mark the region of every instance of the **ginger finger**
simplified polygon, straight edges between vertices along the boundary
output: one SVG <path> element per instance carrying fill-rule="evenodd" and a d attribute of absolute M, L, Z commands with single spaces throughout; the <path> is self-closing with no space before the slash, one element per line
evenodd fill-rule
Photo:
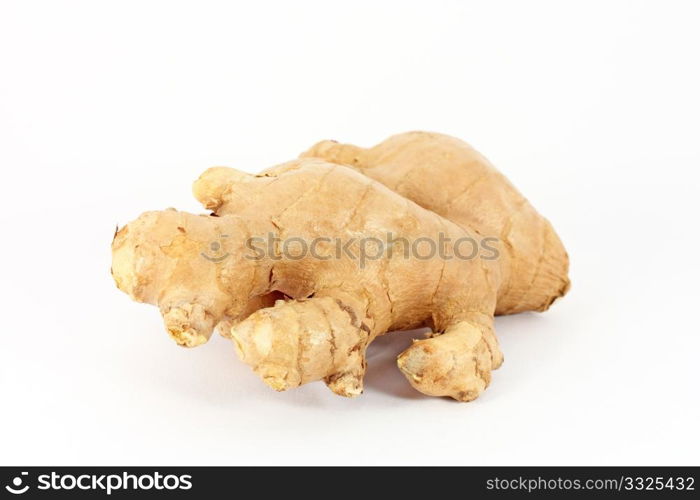
<path fill-rule="evenodd" d="M 413 387 L 425 394 L 436 396 L 448 396 L 460 401 L 471 401 L 484 391 L 491 381 L 491 370 L 496 369 L 502 363 L 502 356 L 492 329 L 484 326 L 481 322 L 461 321 L 449 326 L 443 334 L 426 339 L 414 341 L 413 345 L 398 356 L 397 364 Z"/>
<path fill-rule="evenodd" d="M 268 386 L 278 391 L 283 391 L 315 380 L 325 380 L 328 386 L 337 394 L 349 397 L 358 396 L 362 391 L 362 381 L 366 365 L 364 354 L 370 335 L 357 324 L 357 319 L 346 310 L 339 301 L 329 297 L 322 297 L 305 300 L 279 301 L 273 307 L 259 310 L 243 321 L 232 327 L 231 335 L 241 360 L 250 365 Z"/>

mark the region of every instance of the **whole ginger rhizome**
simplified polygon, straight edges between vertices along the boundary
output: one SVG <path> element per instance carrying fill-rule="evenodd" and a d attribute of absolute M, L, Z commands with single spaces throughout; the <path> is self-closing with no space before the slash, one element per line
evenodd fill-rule
<path fill-rule="evenodd" d="M 351 397 L 362 393 L 366 347 L 378 336 L 391 331 L 431 327 L 430 335 L 415 342 L 398 357 L 397 364 L 413 387 L 425 394 L 471 401 L 490 384 L 491 372 L 504 361 L 493 328 L 493 315 L 545 310 L 569 289 L 567 253 L 552 227 L 489 161 L 461 140 L 438 134 L 414 132 L 395 136 L 370 149 L 323 140 L 296 159 L 253 176 L 224 166 L 209 169 L 194 183 L 194 195 L 212 214 L 198 215 L 172 210 L 148 212 L 118 231 L 114 238 L 112 274 L 119 288 L 135 300 L 159 306 L 168 334 L 181 346 L 194 347 L 207 341 L 215 329 L 233 341 L 238 354 L 270 387 L 280 391 L 322 379 L 334 393 Z"/>

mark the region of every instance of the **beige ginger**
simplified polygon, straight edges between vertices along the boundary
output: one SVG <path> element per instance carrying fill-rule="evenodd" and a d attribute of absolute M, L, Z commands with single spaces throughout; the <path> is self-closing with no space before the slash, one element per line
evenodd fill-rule
<path fill-rule="evenodd" d="M 210 169 L 195 186 L 199 199 L 215 205 L 221 195 L 249 200 L 235 215 L 201 216 L 173 211 L 147 213 L 118 232 L 114 242 L 113 274 L 119 287 L 137 300 L 159 305 L 169 333 L 183 345 L 195 345 L 207 339 L 215 325 L 224 319 L 241 317 L 252 300 L 278 291 L 291 299 L 257 311 L 233 327 L 232 334 L 239 354 L 271 387 L 281 390 L 322 379 L 337 393 L 348 396 L 360 394 L 366 365 L 364 356 L 367 345 L 381 333 L 432 324 L 442 335 L 416 344 L 401 357 L 400 366 L 413 385 L 427 394 L 448 395 L 461 400 L 472 400 L 490 383 L 490 371 L 499 365 L 502 357 L 492 330 L 492 317 L 500 276 L 498 260 L 431 259 L 420 261 L 396 248 L 393 255 L 367 261 L 362 269 L 356 260 L 345 255 L 327 260 L 308 255 L 298 260 L 286 256 L 277 261 L 270 255 L 252 260 L 244 242 L 247 237 L 272 233 L 282 240 L 294 236 L 310 241 L 324 237 L 347 241 L 358 236 L 384 239 L 389 232 L 410 242 L 422 237 L 437 241 L 441 232 L 453 240 L 478 236 L 417 205 L 353 170 L 312 159 L 302 159 L 280 167 L 278 175 L 247 176 L 230 169 Z M 213 263 L 199 254 L 223 234 L 245 236 L 229 239 L 228 258 Z"/>
<path fill-rule="evenodd" d="M 272 387 L 280 391 L 322 378 L 338 395 L 355 396 L 362 391 L 366 347 L 375 337 L 388 331 L 431 325 L 434 337 L 416 342 L 399 357 L 399 366 L 415 388 L 430 395 L 446 395 L 461 400 L 472 400 L 490 383 L 490 370 L 499 366 L 503 359 L 493 332 L 493 313 L 546 308 L 567 283 L 565 271 L 540 291 L 538 272 L 547 278 L 548 261 L 529 279 L 536 294 L 503 292 L 513 280 L 513 265 L 536 257 L 514 252 L 514 240 L 507 241 L 506 258 L 461 260 L 403 258 L 402 249 L 358 268 L 357 260 L 346 258 L 323 260 L 312 257 L 296 259 L 251 258 L 246 238 L 270 233 L 279 238 L 300 237 L 307 241 L 331 237 L 345 241 L 358 236 L 385 239 L 388 233 L 414 241 L 419 238 L 438 240 L 440 233 L 452 239 L 482 237 L 452 214 L 458 225 L 418 206 L 349 168 L 305 158 L 254 176 L 223 168 L 209 169 L 195 184 L 195 195 L 208 208 L 216 211 L 218 217 L 200 216 L 173 211 L 147 213 L 118 232 L 114 242 L 113 272 L 118 287 L 140 301 L 159 305 L 168 331 L 181 345 L 192 346 L 206 342 L 215 326 L 230 331 L 240 356 Z M 322 157 L 337 148 L 359 152 L 359 148 L 322 142 L 309 155 Z M 220 255 L 204 259 L 202 251 L 229 234 Z M 370 174 L 377 179 L 382 171 L 401 170 L 400 163 L 393 160 Z M 335 157 L 330 160 L 349 164 L 369 175 L 354 158 Z M 418 189 L 412 196 L 425 207 L 431 203 Z M 400 193 L 403 183 L 391 185 L 390 178 L 381 180 Z M 432 208 L 445 214 L 448 207 L 434 202 Z"/>
<path fill-rule="evenodd" d="M 414 202 L 482 235 L 496 237 L 504 244 L 505 254 L 501 257 L 509 262 L 503 266 L 504 280 L 498 295 L 496 314 L 508 314 L 534 310 L 543 311 L 569 290 L 568 267 L 568 255 L 553 228 L 488 160 L 464 141 L 442 134 L 416 131 L 393 136 L 376 146 L 368 149 L 332 141 L 321 141 L 304 153 L 301 157 L 317 157 L 332 162 L 351 166 Z"/>

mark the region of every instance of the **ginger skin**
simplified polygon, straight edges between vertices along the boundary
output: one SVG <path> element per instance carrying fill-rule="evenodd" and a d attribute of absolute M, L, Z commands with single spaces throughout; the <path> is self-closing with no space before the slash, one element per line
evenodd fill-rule
<path fill-rule="evenodd" d="M 137 301 L 157 305 L 160 309 L 168 333 L 180 346 L 193 347 L 203 344 L 209 339 L 214 328 L 224 317 L 238 317 L 249 307 L 248 292 L 243 297 L 239 289 L 244 281 L 252 297 L 265 288 L 262 278 L 256 276 L 253 264 L 243 260 L 233 276 L 226 273 L 226 269 L 201 256 L 220 235 L 245 231 L 245 221 L 233 217 L 222 219 L 205 215 L 195 215 L 172 210 L 147 212 L 118 231 L 112 244 L 112 274 L 118 288 Z M 231 245 L 238 243 L 235 239 Z"/>
<path fill-rule="evenodd" d="M 323 140 L 297 159 L 254 176 L 223 167 L 210 168 L 194 183 L 194 195 L 215 217 L 170 211 L 146 213 L 119 231 L 114 239 L 112 272 L 118 287 L 138 301 L 159 305 L 168 332 L 180 345 L 192 347 L 207 341 L 215 327 L 234 342 L 238 355 L 274 390 L 284 390 L 321 379 L 337 394 L 352 397 L 362 393 L 366 347 L 381 333 L 431 326 L 432 336 L 415 342 L 397 358 L 398 366 L 412 385 L 424 394 L 471 401 L 489 385 L 492 371 L 504 361 L 493 328 L 493 315 L 545 309 L 568 289 L 568 256 L 549 223 L 482 157 L 462 141 L 437 134 L 417 132 L 395 136 L 370 150 Z M 426 238 L 438 242 L 440 233 L 452 239 L 496 237 L 499 259 L 404 259 L 400 243 L 393 252 L 360 265 L 346 255 L 326 260 L 308 255 L 301 259 L 267 254 L 252 259 L 248 239 L 268 234 L 281 241 L 296 237 L 307 242 L 327 238 L 347 241 L 356 237 L 386 239 L 387 234 L 410 241 Z M 316 251 L 331 256 L 333 248 L 321 244 Z"/>
<path fill-rule="evenodd" d="M 550 224 L 487 159 L 463 141 L 443 134 L 416 131 L 395 135 L 374 147 L 368 149 L 332 141 L 321 141 L 300 156 L 314 157 L 353 168 L 422 206 L 464 227 L 468 227 L 484 236 L 497 237 L 506 246 L 502 258 L 511 261 L 504 268 L 504 284 L 499 291 L 496 314 L 509 314 L 527 311 L 544 311 L 556 300 L 566 294 L 570 285 L 568 277 L 568 256 L 559 238 Z"/>
<path fill-rule="evenodd" d="M 425 393 L 471 401 L 489 384 L 491 370 L 499 366 L 502 359 L 491 325 L 501 273 L 498 260 L 418 259 L 398 251 L 367 262 L 361 268 L 356 260 L 346 255 L 326 260 L 309 255 L 301 259 L 266 255 L 253 260 L 242 239 L 271 232 L 283 240 L 294 235 L 306 241 L 328 237 L 348 241 L 359 236 L 385 239 L 388 232 L 411 242 L 423 237 L 437 242 L 441 232 L 453 241 L 465 237 L 478 239 L 478 235 L 412 203 L 378 183 L 346 167 L 311 159 L 300 159 L 280 167 L 276 175 L 240 177 L 240 173 L 227 169 L 209 169 L 194 186 L 198 199 L 223 207 L 234 199 L 242 204 L 235 215 L 199 216 L 173 211 L 147 213 L 121 230 L 115 238 L 113 274 L 119 287 L 137 300 L 159 305 L 171 334 L 183 345 L 194 345 L 209 337 L 214 325 L 231 318 L 240 318 L 251 302 L 276 291 L 290 297 L 234 323 L 230 332 L 240 356 L 274 389 L 282 390 L 315 380 L 323 380 L 336 393 L 352 397 L 362 392 L 366 347 L 375 337 L 388 331 L 414 328 L 430 324 L 443 335 L 417 342 L 402 355 L 400 363 L 413 386 Z M 245 236 L 226 239 L 228 257 L 217 262 L 203 258 L 202 251 L 222 234 Z M 166 316 L 173 308 L 183 311 L 173 329 Z M 226 189 L 220 189 L 219 183 L 227 172 Z M 319 253 L 333 249 L 320 247 Z M 203 313 L 192 316 L 195 309 Z"/>
<path fill-rule="evenodd" d="M 279 301 L 272 310 L 260 311 L 232 327 L 232 332 L 242 359 L 253 366 L 268 384 L 278 389 L 290 388 L 290 377 L 281 382 L 276 375 L 294 365 L 294 348 L 279 348 L 290 356 L 285 363 L 276 362 L 271 365 L 263 360 L 277 354 L 268 350 L 271 342 L 258 340 L 278 337 L 285 342 L 302 334 L 297 344 L 305 344 L 314 328 L 309 326 L 309 317 L 319 317 L 318 296 L 329 294 L 344 304 L 355 302 L 352 317 L 361 318 L 360 330 L 352 331 L 327 319 L 326 326 L 315 327 L 322 332 L 345 331 L 343 335 L 358 338 L 365 328 L 370 334 L 359 350 L 363 354 L 366 345 L 378 335 L 395 330 L 410 329 L 432 324 L 436 332 L 432 338 L 418 341 L 399 357 L 399 366 L 414 387 L 426 394 L 448 396 L 461 400 L 471 400 L 483 391 L 490 381 L 490 372 L 503 362 L 493 330 L 492 319 L 498 290 L 501 284 L 502 262 L 477 259 L 446 261 L 389 258 L 373 263 L 357 276 L 357 263 L 333 260 L 330 269 L 337 282 L 300 293 L 277 286 L 286 295 L 295 298 L 311 292 L 315 298 L 305 302 L 302 313 L 297 303 Z M 232 214 L 247 217 L 260 216 L 261 207 L 267 207 L 281 237 L 303 234 L 305 239 L 328 236 L 347 239 L 356 234 L 381 238 L 388 232 L 414 241 L 425 236 L 437 242 L 440 231 L 454 240 L 464 236 L 480 239 L 478 235 L 417 206 L 365 177 L 349 175 L 346 167 L 335 168 L 317 160 L 302 159 L 278 166 L 258 176 L 241 176 L 241 172 L 222 167 L 208 169 L 194 185 L 195 198 L 222 217 Z M 331 388 L 344 395 L 353 395 L 360 391 L 365 356 Z M 317 373 L 310 375 L 306 365 L 292 373 L 291 380 L 303 382 L 330 376 Z M 314 363 L 337 357 L 337 349 L 333 355 L 314 355 Z M 367 282 L 359 288 L 346 290 L 352 279 Z M 319 268 L 306 272 L 319 285 Z M 326 215 L 318 213 L 318 205 L 326 207 Z M 281 274 L 277 265 L 272 276 Z M 329 378 L 338 379 L 336 372 Z"/>

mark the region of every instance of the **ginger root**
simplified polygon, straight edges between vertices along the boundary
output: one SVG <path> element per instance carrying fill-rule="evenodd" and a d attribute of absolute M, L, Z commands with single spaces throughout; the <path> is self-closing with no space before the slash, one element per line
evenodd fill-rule
<path fill-rule="evenodd" d="M 366 348 L 376 337 L 389 331 L 431 326 L 431 337 L 416 342 L 398 357 L 398 365 L 411 384 L 422 393 L 468 401 L 477 397 L 490 383 L 491 373 L 503 360 L 493 328 L 493 314 L 544 309 L 568 287 L 566 254 L 552 229 L 497 171 L 462 142 L 441 135 L 403 134 L 371 150 L 322 142 L 302 157 L 254 176 L 221 166 L 207 170 L 194 185 L 194 195 L 213 215 L 195 215 L 176 211 L 148 212 L 118 231 L 114 239 L 112 273 L 118 287 L 136 300 L 159 306 L 168 332 L 180 345 L 192 347 L 207 341 L 215 327 L 233 340 L 238 354 L 274 390 L 284 390 L 321 379 L 337 394 L 351 397 L 362 393 Z M 406 252 L 413 242 L 480 241 L 493 234 L 492 249 L 500 258 L 423 258 L 419 252 Z M 315 252 L 296 255 L 279 247 L 291 241 L 315 244 Z M 440 194 L 430 194 L 427 184 L 412 180 L 421 174 L 444 180 Z M 250 243 L 265 236 L 272 242 L 264 252 Z M 499 197 L 489 202 L 473 199 L 467 192 Z M 424 170 L 416 158 L 421 157 L 435 165 L 435 171 Z M 344 242 L 349 253 L 338 253 L 332 242 Z M 488 214 L 471 213 L 469 206 L 493 210 Z M 527 239 L 526 225 L 531 223 L 535 232 Z M 373 258 L 358 259 L 370 247 Z M 457 193 L 449 200 L 446 191 Z"/>
<path fill-rule="evenodd" d="M 497 237 L 504 245 L 506 251 L 502 258 L 509 261 L 504 267 L 504 284 L 499 291 L 496 314 L 509 314 L 527 311 L 544 311 L 557 299 L 566 294 L 570 285 L 568 277 L 568 255 L 554 229 L 489 161 L 464 141 L 442 134 L 417 131 L 395 135 L 374 147 L 366 149 L 329 140 L 319 142 L 300 156 L 320 158 L 330 162 L 347 165 L 380 182 L 401 195 L 434 212 L 462 226 L 470 228 L 485 236 Z"/>

